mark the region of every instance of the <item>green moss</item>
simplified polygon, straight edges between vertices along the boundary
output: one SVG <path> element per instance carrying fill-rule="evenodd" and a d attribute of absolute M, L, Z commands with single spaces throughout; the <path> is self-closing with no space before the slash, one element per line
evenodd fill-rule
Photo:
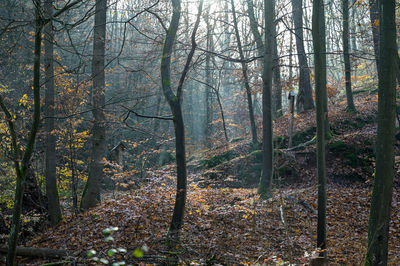
<path fill-rule="evenodd" d="M 292 145 L 293 147 L 306 142 L 310 140 L 314 137 L 316 133 L 316 129 L 315 127 L 311 127 L 306 130 L 305 131 L 296 133 L 292 138 Z"/>
<path fill-rule="evenodd" d="M 230 160 L 236 157 L 237 156 L 233 151 L 229 150 L 222 154 L 214 156 L 208 159 L 200 161 L 203 166 L 209 169 L 210 168 L 212 168 L 222 163 Z"/>
<path fill-rule="evenodd" d="M 263 161 L 263 151 L 261 150 L 255 150 L 251 152 L 250 155 L 251 156 L 253 157 L 253 162 L 256 163 L 262 163 Z"/>
<path fill-rule="evenodd" d="M 238 138 L 234 138 L 229 142 L 234 143 L 244 140 L 244 138 L 242 137 L 236 137 Z"/>
<path fill-rule="evenodd" d="M 371 172 L 369 165 L 369 159 L 374 156 L 373 151 L 367 144 L 365 146 L 361 147 L 354 145 L 350 145 L 341 141 L 336 141 L 328 145 L 330 151 L 334 153 L 338 153 L 338 154 L 345 159 L 345 164 L 353 168 L 361 167 L 364 171 Z"/>
<path fill-rule="evenodd" d="M 361 93 L 368 92 L 369 94 L 370 90 L 369 88 L 363 88 L 365 89 L 361 89 L 353 91 L 353 95 L 356 95 Z"/>

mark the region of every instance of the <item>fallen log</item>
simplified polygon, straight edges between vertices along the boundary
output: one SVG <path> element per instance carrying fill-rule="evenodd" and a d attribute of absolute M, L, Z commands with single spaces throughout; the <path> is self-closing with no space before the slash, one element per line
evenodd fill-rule
<path fill-rule="evenodd" d="M 16 252 L 17 256 L 29 257 L 46 258 L 57 258 L 72 257 L 76 257 L 81 252 L 77 251 L 63 250 L 59 250 L 47 248 L 35 248 L 21 247 L 17 247 L 17 248 Z M 7 254 L 9 248 L 5 247 L 0 247 L 0 254 Z"/>

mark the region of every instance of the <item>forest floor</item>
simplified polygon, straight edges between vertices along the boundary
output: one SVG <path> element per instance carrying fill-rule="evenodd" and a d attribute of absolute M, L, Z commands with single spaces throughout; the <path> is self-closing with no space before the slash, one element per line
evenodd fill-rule
<path fill-rule="evenodd" d="M 316 246 L 317 198 L 315 144 L 293 150 L 287 149 L 288 122 L 290 117 L 286 115 L 275 122 L 276 146 L 276 173 L 273 197 L 267 200 L 260 199 L 255 188 L 260 173 L 252 174 L 259 166 L 259 152 L 249 149 L 249 140 L 244 139 L 189 157 L 189 185 L 186 212 L 181 237 L 181 248 L 177 256 L 183 264 L 205 264 L 209 265 L 254 264 L 274 265 L 285 262 L 301 265 L 308 262 Z M 146 182 L 138 189 L 108 193 L 99 206 L 84 214 L 66 216 L 59 226 L 53 229 L 47 229 L 26 242 L 24 246 L 83 251 L 77 263 L 87 264 L 86 251 L 94 248 L 100 257 L 106 257 L 109 249 L 122 247 L 130 251 L 125 255 L 114 255 L 115 260 L 125 260 L 132 263 L 157 264 L 167 255 L 164 240 L 172 214 L 175 191 L 175 165 L 168 165 L 157 169 L 148 169 Z M 330 106 L 329 117 L 333 134 L 327 145 L 327 177 L 328 181 L 327 196 L 327 251 L 331 265 L 362 265 L 366 247 L 369 210 L 373 178 L 377 99 L 376 95 L 359 95 L 354 98 L 358 112 L 354 114 L 346 113 L 344 101 Z M 389 247 L 389 265 L 397 265 L 400 260 L 400 188 L 399 173 L 397 173 L 394 187 Z M 296 145 L 310 140 L 315 134 L 315 114 L 313 110 L 296 116 L 295 136 L 293 140 Z M 114 241 L 106 242 L 101 230 L 110 227 L 119 227 L 113 234 Z M 21 258 L 18 263 L 36 265 L 44 262 Z M 133 256 L 132 251 L 142 248 L 145 252 L 141 258 Z M 396 147 L 396 168 L 399 172 L 400 155 Z"/>

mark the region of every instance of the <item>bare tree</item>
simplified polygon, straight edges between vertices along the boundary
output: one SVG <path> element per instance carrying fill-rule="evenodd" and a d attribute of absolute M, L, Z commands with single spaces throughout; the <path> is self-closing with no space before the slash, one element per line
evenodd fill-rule
<path fill-rule="evenodd" d="M 182 226 L 186 201 L 187 187 L 186 151 L 185 148 L 185 137 L 184 122 L 182 112 L 181 104 L 183 84 L 187 74 L 197 45 L 195 40 L 196 34 L 200 21 L 202 11 L 203 1 L 200 1 L 199 5 L 197 19 L 191 37 L 191 49 L 188 56 L 182 73 L 179 82 L 176 93 L 173 92 L 171 84 L 171 58 L 173 47 L 178 29 L 181 12 L 181 5 L 180 0 L 172 0 L 172 4 L 173 12 L 171 20 L 165 39 L 161 61 L 161 71 L 162 89 L 165 97 L 170 107 L 173 117 L 175 136 L 176 159 L 177 167 L 177 191 L 173 214 L 167 236 L 167 245 L 169 249 L 175 249 L 179 243 L 179 234 Z"/>
<path fill-rule="evenodd" d="M 365 265 L 387 265 L 388 261 L 388 249 L 389 227 L 394 174 L 395 122 L 396 98 L 396 74 L 398 61 L 397 56 L 396 34 L 395 11 L 395 0 L 382 0 L 380 14 L 379 62 L 378 66 L 379 88 L 378 113 L 378 122 L 376 152 L 376 174 L 373 189 L 369 220 L 367 253 L 365 259 Z"/>
<path fill-rule="evenodd" d="M 62 218 L 61 210 L 57 187 L 56 164 L 56 137 L 53 131 L 55 128 L 55 121 L 54 117 L 55 111 L 55 96 L 54 79 L 53 56 L 53 41 L 54 39 L 53 24 L 51 20 L 44 28 L 44 53 L 45 81 L 45 99 L 44 116 L 46 117 L 45 124 L 46 139 L 45 158 L 46 193 L 48 204 L 48 211 L 50 222 L 53 226 L 57 225 Z M 46 17 L 52 17 L 53 13 L 53 0 L 44 0 L 44 10 Z"/>
<path fill-rule="evenodd" d="M 273 135 L 272 112 L 272 55 L 273 21 L 273 12 L 272 1 L 264 0 L 265 38 L 264 60 L 263 79 L 263 118 L 263 168 L 258 191 L 263 197 L 270 197 L 271 193 L 273 170 Z"/>
<path fill-rule="evenodd" d="M 105 78 L 104 65 L 105 48 L 106 22 L 107 0 L 96 0 L 95 9 L 95 18 L 93 44 L 92 74 L 93 86 L 92 93 L 93 107 L 92 111 L 93 117 L 92 140 L 92 147 L 89 165 L 89 173 L 87 182 L 82 195 L 81 208 L 82 210 L 86 210 L 95 206 L 100 202 L 100 188 L 103 177 L 103 159 L 105 151 L 106 132 L 105 125 L 105 117 L 103 109 L 105 102 Z"/>

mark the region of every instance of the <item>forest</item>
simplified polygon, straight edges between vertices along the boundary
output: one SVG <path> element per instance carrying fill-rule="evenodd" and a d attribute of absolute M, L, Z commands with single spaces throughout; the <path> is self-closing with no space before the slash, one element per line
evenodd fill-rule
<path fill-rule="evenodd" d="M 400 95 L 400 66 L 397 31 L 400 26 L 400 1 L 392 0 L 53 0 L 0 0 L 0 265 L 366 265 L 400 265 Z"/>

